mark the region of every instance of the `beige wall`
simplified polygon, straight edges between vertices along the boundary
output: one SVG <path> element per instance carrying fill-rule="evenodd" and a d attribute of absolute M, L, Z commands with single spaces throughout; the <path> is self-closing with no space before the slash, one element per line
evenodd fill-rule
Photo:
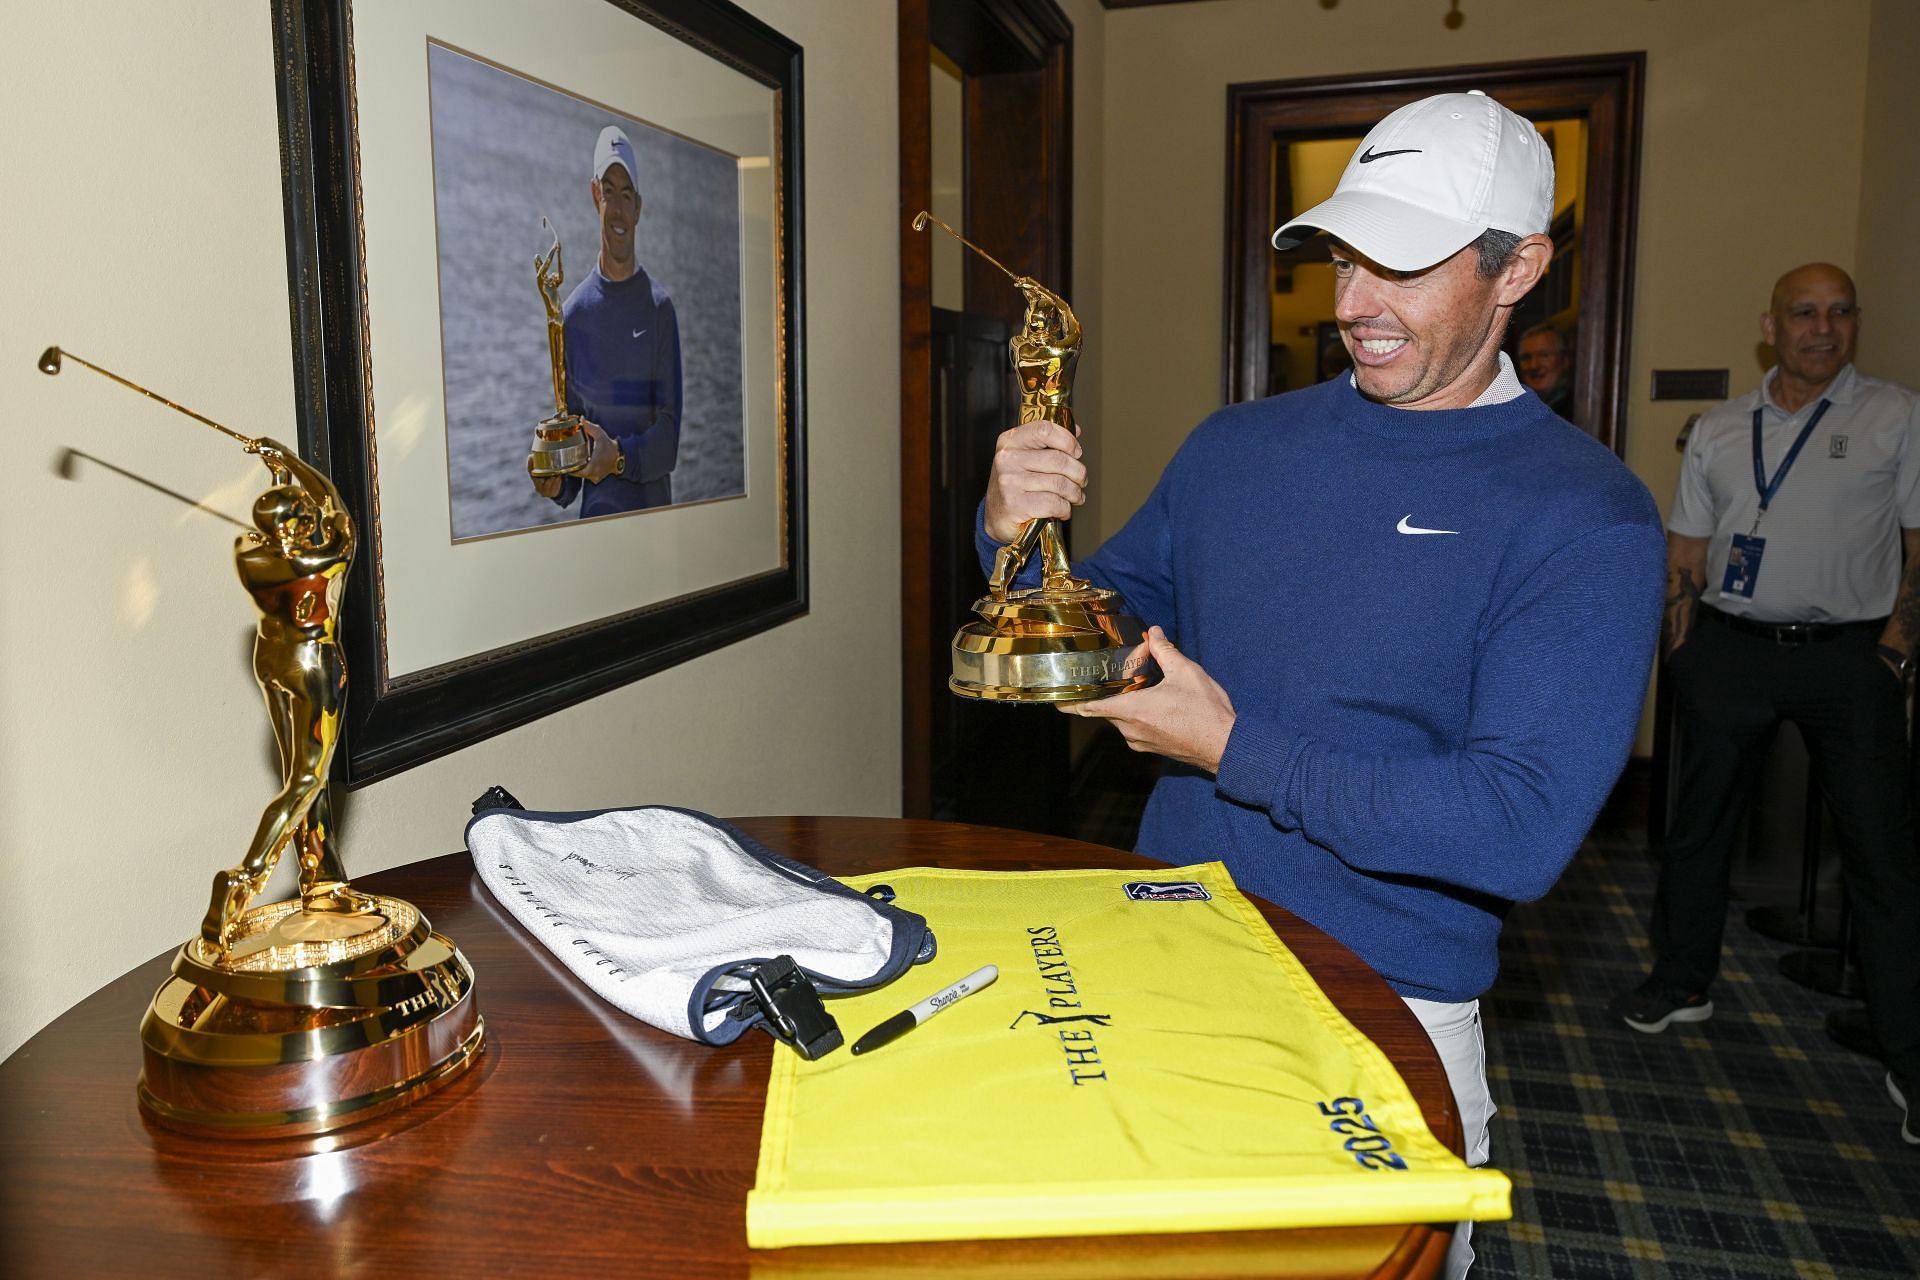
<path fill-rule="evenodd" d="M 1855 272 L 1864 312 L 1858 357 L 1862 370 L 1920 388 L 1920 92 L 1914 85 L 1914 68 L 1920 65 L 1920 4 L 1909 0 L 1876 0 L 1873 10 L 1867 62 L 1865 128 L 1862 140 L 1862 179 Z"/>
<path fill-rule="evenodd" d="M 181 941 L 198 926 L 213 870 L 237 861 L 277 777 L 248 657 L 249 609 L 228 561 L 233 528 L 87 463 L 66 479 L 55 472 L 62 449 L 76 448 L 243 517 L 262 473 L 229 442 L 81 369 L 51 380 L 32 370 L 35 355 L 56 340 L 237 428 L 291 437 L 291 360 L 270 24 L 266 5 L 180 0 L 163 5 L 16 0 L 0 9 L 0 220 L 11 252 L 0 322 L 0 397 L 9 418 L 9 486 L 0 519 L 0 876 L 12 903 L 0 940 L 0 1056 L 107 979 Z M 895 7 L 887 0 L 747 0 L 745 7 L 805 46 L 807 282 L 812 612 L 808 617 L 346 796 L 342 821 L 348 866 L 358 874 L 457 850 L 471 798 L 496 781 L 537 805 L 564 808 L 659 801 L 724 813 L 897 813 L 899 791 L 897 633 L 897 382 L 872 371 L 894 347 L 896 282 Z"/>
<path fill-rule="evenodd" d="M 1909 0 L 1823 0 L 1691 0 L 1684 4 L 1624 0 L 1540 4 L 1540 0 L 1473 0 L 1458 32 L 1442 27 L 1443 7 L 1388 0 L 1217 0 L 1213 3 L 1115 10 L 1105 20 L 1105 327 L 1092 332 L 1104 349 L 1102 459 L 1086 520 L 1109 533 L 1140 503 L 1184 434 L 1222 399 L 1226 86 L 1230 83 L 1638 50 L 1647 52 L 1647 75 L 1625 456 L 1665 509 L 1678 472 L 1675 432 L 1694 405 L 1648 401 L 1653 367 L 1729 367 L 1736 392 L 1757 382 L 1756 318 L 1776 274 L 1815 257 L 1851 264 L 1861 236 L 1902 244 L 1910 235 L 1914 167 L 1874 183 L 1909 195 L 1867 223 L 1860 214 L 1869 19 L 1911 43 L 1914 18 Z M 1912 59 L 1876 52 L 1877 133 L 1911 156 L 1920 115 L 1906 75 Z M 1639 751 L 1651 749 L 1645 725 Z"/>

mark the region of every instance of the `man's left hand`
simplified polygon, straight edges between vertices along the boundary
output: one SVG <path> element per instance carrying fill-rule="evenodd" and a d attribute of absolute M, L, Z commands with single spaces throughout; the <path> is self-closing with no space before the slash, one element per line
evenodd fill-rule
<path fill-rule="evenodd" d="M 579 474 L 586 482 L 597 483 L 616 473 L 616 467 L 620 459 L 620 448 L 601 427 L 591 422 L 583 422 L 582 427 L 591 442 L 590 454 L 587 464 Z"/>
<path fill-rule="evenodd" d="M 1149 687 L 1093 701 L 1060 705 L 1069 714 L 1112 721 L 1132 750 L 1152 753 L 1214 773 L 1218 768 L 1237 716 L 1226 691 L 1197 664 L 1183 656 L 1157 625 L 1147 631 L 1147 653 L 1161 668 L 1162 680 Z"/>

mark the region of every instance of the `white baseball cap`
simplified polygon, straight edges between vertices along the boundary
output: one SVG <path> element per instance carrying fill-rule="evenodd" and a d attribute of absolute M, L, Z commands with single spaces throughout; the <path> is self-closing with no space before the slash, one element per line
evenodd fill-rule
<path fill-rule="evenodd" d="M 602 130 L 596 143 L 594 154 L 594 179 L 598 181 L 603 178 L 608 168 L 617 163 L 624 167 L 630 182 L 637 188 L 638 176 L 632 145 L 624 131 L 617 126 L 609 125 Z"/>
<path fill-rule="evenodd" d="M 1271 238 L 1275 249 L 1289 249 L 1323 230 L 1384 267 L 1400 271 L 1419 271 L 1443 261 L 1492 228 L 1523 236 L 1547 232 L 1553 211 L 1555 166 L 1545 141 L 1531 123 L 1478 90 L 1429 97 L 1394 110 L 1368 133 L 1344 171 L 1333 196 L 1281 226 Z"/>

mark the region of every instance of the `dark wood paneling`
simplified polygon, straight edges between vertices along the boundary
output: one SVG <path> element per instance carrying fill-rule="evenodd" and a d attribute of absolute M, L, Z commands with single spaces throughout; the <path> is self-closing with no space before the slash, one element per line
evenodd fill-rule
<path fill-rule="evenodd" d="M 912 220 L 919 211 L 931 208 L 931 68 L 927 0 L 899 0 L 900 203 L 899 220 L 901 291 L 900 553 L 902 700 L 902 812 L 909 817 L 927 817 L 931 811 L 931 708 L 927 692 L 934 680 L 930 584 L 932 555 L 928 495 L 932 487 L 929 440 L 933 411 L 930 358 L 932 249 L 930 233 L 913 231 Z"/>
<path fill-rule="evenodd" d="M 1068 232 L 1063 184 L 1049 180 L 1064 154 L 1066 140 L 1048 120 L 1057 113 L 1044 105 L 1058 92 L 1045 67 L 967 79 L 966 100 L 967 176 L 967 236 L 1017 274 L 1030 276 L 1065 294 L 1072 288 L 1064 269 Z M 966 255 L 966 309 L 970 314 L 993 317 L 1017 327 L 1024 313 L 1024 299 L 1004 274 L 977 254 Z"/>
<path fill-rule="evenodd" d="M 1430 94 L 1468 87 L 1484 89 L 1512 110 L 1533 119 L 1584 117 L 1589 127 L 1582 258 L 1581 313 L 1575 348 L 1575 417 L 1618 454 L 1623 452 L 1644 55 L 1635 53 L 1231 85 L 1228 90 L 1229 145 L 1226 322 L 1229 341 L 1223 391 L 1230 402 L 1264 394 L 1271 337 L 1265 290 L 1270 258 L 1272 141 L 1362 135 L 1392 110 Z"/>
<path fill-rule="evenodd" d="M 411 900 L 471 959 L 490 1042 L 474 1071 L 426 1101 L 324 1140 L 212 1141 L 151 1128 L 140 1118 L 132 1088 L 140 1068 L 139 1017 L 172 957 L 158 956 L 74 1006 L 0 1065 L 0 1270 L 12 1277 L 343 1275 L 613 1276 L 1196 1275 L 1395 1277 L 1437 1275 L 1449 1233 L 1424 1226 L 810 1248 L 754 1253 L 744 1243 L 744 1199 L 754 1180 L 772 1041 L 756 1033 L 725 1049 L 679 1039 L 627 1017 L 592 994 L 495 903 L 462 853 L 366 877 L 356 887 Z M 1154 865 L 1116 850 L 1019 832 L 891 819 L 764 817 L 735 824 L 764 845 L 840 876 L 927 865 L 1009 870 Z M 1392 1059 L 1438 1139 L 1458 1153 L 1461 1131 L 1440 1060 L 1406 1006 L 1356 955 L 1287 912 L 1263 903 L 1259 908 L 1344 1014 Z"/>
<path fill-rule="evenodd" d="M 1017 274 L 1029 275 L 1065 293 L 1071 292 L 1071 25 L 1053 0 L 901 0 L 902 223 L 931 202 L 928 58 L 935 43 L 963 73 L 964 209 L 961 232 Z M 963 585 L 939 578 L 949 559 L 938 548 L 971 543 L 972 512 L 985 488 L 947 491 L 971 470 L 943 458 L 932 436 L 938 395 L 928 363 L 932 235 L 903 230 L 902 534 L 903 813 L 928 817 L 935 795 L 983 794 L 975 779 L 949 779 L 936 787 L 933 770 L 954 763 L 944 729 L 956 716 L 946 704 L 947 642 L 962 621 L 939 607 Z M 993 756 L 958 762 L 976 771 L 1039 772 L 1066 779 L 1066 736 L 1027 718 Z M 974 253 L 963 255 L 964 311 L 975 320 L 1018 325 L 1025 302 L 1008 277 Z M 962 593 L 976 599 L 985 577 L 969 562 Z M 940 814 L 978 820 L 1011 821 L 1011 810 Z M 972 448 L 977 424 L 967 420 L 968 439 L 948 442 L 948 447 Z M 931 523 L 958 512 L 953 528 L 934 529 Z M 1011 385 L 1012 374 L 1003 357 L 999 374 Z"/>
<path fill-rule="evenodd" d="M 1051 0 L 930 0 L 930 30 L 932 43 L 969 74 L 982 75 L 1029 69 L 1045 64 L 1056 47 L 1070 39 L 1072 26 Z"/>
<path fill-rule="evenodd" d="M 932 817 L 1059 834 L 1071 834 L 1070 721 L 1050 706 L 983 702 L 959 698 L 946 689 L 950 638 L 957 627 L 973 618 L 972 607 L 984 592 L 974 533 L 976 507 L 987 485 L 997 438 L 1019 415 L 1018 388 L 1009 368 L 1008 345 L 1015 326 L 997 317 L 933 309 L 933 353 L 935 412 L 932 512 L 932 649 L 928 657 L 936 676 L 926 692 L 931 705 Z"/>

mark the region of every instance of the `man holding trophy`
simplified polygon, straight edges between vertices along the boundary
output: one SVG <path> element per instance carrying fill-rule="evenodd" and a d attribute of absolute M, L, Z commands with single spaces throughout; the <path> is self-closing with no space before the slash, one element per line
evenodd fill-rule
<path fill-rule="evenodd" d="M 1061 709 L 1113 722 L 1131 746 L 1168 760 L 1142 820 L 1138 851 L 1176 863 L 1218 856 L 1241 886 L 1292 910 L 1356 951 L 1400 993 L 1436 1043 L 1460 1107 L 1469 1164 L 1486 1163 L 1490 1114 L 1477 1001 L 1496 975 L 1498 934 L 1509 903 L 1541 897 L 1563 871 L 1617 778 L 1635 734 L 1659 624 L 1665 553 L 1659 513 L 1645 488 L 1610 451 L 1553 416 L 1519 381 L 1500 344 L 1513 309 L 1543 275 L 1552 254 L 1553 162 L 1534 126 L 1478 92 L 1437 95 L 1393 112 L 1362 141 L 1332 196 L 1275 233 L 1280 249 L 1321 231 L 1332 237 L 1336 316 L 1354 371 L 1316 386 L 1215 412 L 1186 438 L 1143 507 L 1074 573 L 1123 596 L 1144 623 L 1158 683 Z M 1065 519 L 1082 499 L 1086 473 L 1074 431 L 1040 418 L 1000 436 L 978 533 L 985 566 L 1033 520 Z M 1463 1224 L 1448 1271 L 1463 1275 L 1473 1256 Z"/>
<path fill-rule="evenodd" d="M 556 351 L 556 382 L 563 384 L 566 414 L 577 416 L 591 445 L 583 465 L 562 474 L 542 474 L 530 460 L 529 469 L 535 491 L 565 507 L 579 497 L 582 518 L 671 505 L 682 409 L 682 370 L 677 317 L 671 296 L 636 260 L 634 236 L 642 206 L 633 148 L 624 131 L 611 124 L 601 131 L 595 146 L 591 194 L 600 222 L 600 249 L 595 269 L 560 306 L 557 291 L 560 278 L 558 242 L 536 272 L 551 324 L 564 330 L 564 374 Z"/>

